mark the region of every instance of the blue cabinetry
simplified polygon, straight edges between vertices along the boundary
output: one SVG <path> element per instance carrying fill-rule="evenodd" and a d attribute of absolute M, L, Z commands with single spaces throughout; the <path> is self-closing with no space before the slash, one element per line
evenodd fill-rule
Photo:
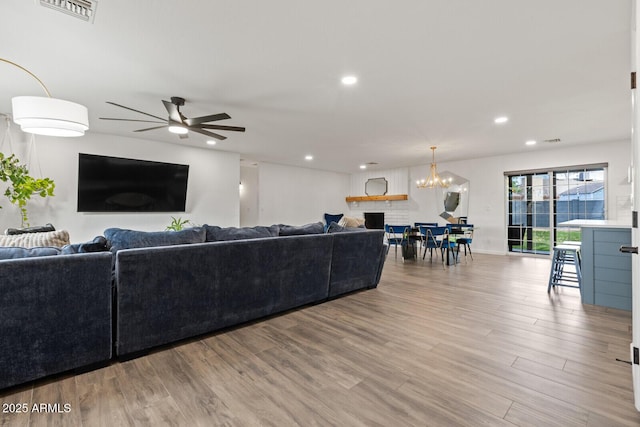
<path fill-rule="evenodd" d="M 632 299 L 631 294 L 632 288 L 631 255 L 618 252 L 621 245 L 631 246 L 631 228 L 588 227 L 582 226 L 582 284 L 581 295 L 583 303 L 593 304 L 627 310 L 632 310 Z"/>

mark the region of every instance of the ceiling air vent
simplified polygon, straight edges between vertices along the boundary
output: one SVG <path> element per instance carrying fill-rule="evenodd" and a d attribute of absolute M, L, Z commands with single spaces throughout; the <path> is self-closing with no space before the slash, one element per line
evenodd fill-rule
<path fill-rule="evenodd" d="M 556 138 L 554 139 L 548 139 L 544 140 L 544 142 L 551 143 L 557 143 L 561 142 L 561 139 L 560 138 Z"/>
<path fill-rule="evenodd" d="M 97 1 L 93 0 L 39 0 L 40 5 L 65 13 L 91 23 L 93 23 L 97 6 Z"/>

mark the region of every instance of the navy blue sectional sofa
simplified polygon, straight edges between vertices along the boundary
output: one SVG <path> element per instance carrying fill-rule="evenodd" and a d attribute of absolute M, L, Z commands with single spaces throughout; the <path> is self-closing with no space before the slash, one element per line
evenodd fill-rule
<path fill-rule="evenodd" d="M 0 335 L 4 339 L 0 351 L 0 389 L 68 370 L 107 361 L 114 357 L 134 357 L 155 347 L 310 304 L 318 303 L 357 290 L 377 287 L 387 252 L 382 230 L 363 230 L 322 234 L 323 226 L 319 224 L 302 227 L 278 226 L 243 229 L 206 226 L 175 232 L 145 232 L 117 229 L 104 230 L 111 251 L 95 253 L 76 253 L 83 248 L 97 249 L 93 245 L 77 246 L 60 251 L 69 255 L 0 260 Z"/>
<path fill-rule="evenodd" d="M 112 357 L 112 254 L 103 252 L 63 256 L 54 254 L 26 258 L 0 260 L 0 389 L 57 373 L 107 361 Z"/>
<path fill-rule="evenodd" d="M 366 230 L 355 232 L 262 237 L 234 240 L 217 240 L 201 243 L 121 249 L 116 252 L 116 350 L 118 357 L 133 354 L 161 345 L 263 317 L 305 305 L 321 302 L 345 293 L 377 286 L 386 254 L 382 231 Z M 112 234 L 107 230 L 105 234 L 108 240 Z M 208 229 L 207 239 L 214 239 Z"/>

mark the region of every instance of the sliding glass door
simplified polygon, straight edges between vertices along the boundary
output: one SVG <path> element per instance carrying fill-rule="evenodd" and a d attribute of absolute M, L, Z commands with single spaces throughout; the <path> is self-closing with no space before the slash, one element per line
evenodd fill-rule
<path fill-rule="evenodd" d="M 606 211 L 605 168 L 586 168 L 579 170 L 555 171 L 553 175 L 554 215 L 554 241 L 560 243 L 567 241 L 580 241 L 580 227 L 574 226 L 558 225 L 574 219 L 604 220 Z"/>
<path fill-rule="evenodd" d="M 550 216 L 549 177 L 548 173 L 515 174 L 508 177 L 509 185 L 508 245 L 510 252 L 549 253 L 549 220 Z"/>
<path fill-rule="evenodd" d="M 505 173 L 508 198 L 507 221 L 507 239 L 509 252 L 537 254 L 548 254 L 553 246 L 564 241 L 573 240 L 580 241 L 580 227 L 559 224 L 575 219 L 605 219 L 605 180 L 606 164 L 587 167 L 575 167 L 514 173 Z"/>

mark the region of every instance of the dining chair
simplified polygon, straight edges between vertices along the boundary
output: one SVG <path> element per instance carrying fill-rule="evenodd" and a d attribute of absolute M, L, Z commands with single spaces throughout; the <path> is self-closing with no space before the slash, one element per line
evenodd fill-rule
<path fill-rule="evenodd" d="M 459 251 L 461 246 L 465 247 L 464 248 L 465 262 L 466 262 L 467 253 L 467 249 L 472 260 L 473 260 L 472 252 L 470 245 L 472 243 L 474 231 L 474 227 L 473 224 L 466 224 L 453 224 L 449 225 L 450 230 L 450 234 L 455 236 L 455 241 L 457 245 L 456 254 L 456 258 L 460 259 L 459 258 Z"/>
<path fill-rule="evenodd" d="M 456 244 L 449 239 L 449 230 L 447 226 L 439 226 L 435 227 L 423 226 L 419 226 L 419 230 L 421 237 L 423 240 L 423 261 L 426 256 L 427 248 L 430 252 L 430 257 L 432 262 L 433 250 L 435 249 L 440 252 L 443 268 L 445 268 L 445 252 L 446 254 L 446 261 L 449 261 L 449 253 L 455 248 Z"/>
<path fill-rule="evenodd" d="M 414 230 L 419 230 L 420 225 L 421 226 L 430 227 L 434 227 L 438 226 L 438 222 L 414 222 Z M 419 246 L 421 247 L 419 249 L 421 252 L 422 248 L 422 244 L 423 240 L 422 235 L 421 237 L 418 241 Z"/>
<path fill-rule="evenodd" d="M 418 228 L 420 226 L 430 227 L 434 227 L 438 226 L 438 223 L 436 222 L 415 222 L 414 224 L 415 228 Z"/>
<path fill-rule="evenodd" d="M 385 224 L 384 227 L 385 233 L 388 243 L 388 248 L 395 245 L 395 256 L 397 259 L 397 252 L 398 246 L 402 246 L 406 241 L 408 244 L 408 235 L 411 230 L 411 225 L 395 225 Z"/>

